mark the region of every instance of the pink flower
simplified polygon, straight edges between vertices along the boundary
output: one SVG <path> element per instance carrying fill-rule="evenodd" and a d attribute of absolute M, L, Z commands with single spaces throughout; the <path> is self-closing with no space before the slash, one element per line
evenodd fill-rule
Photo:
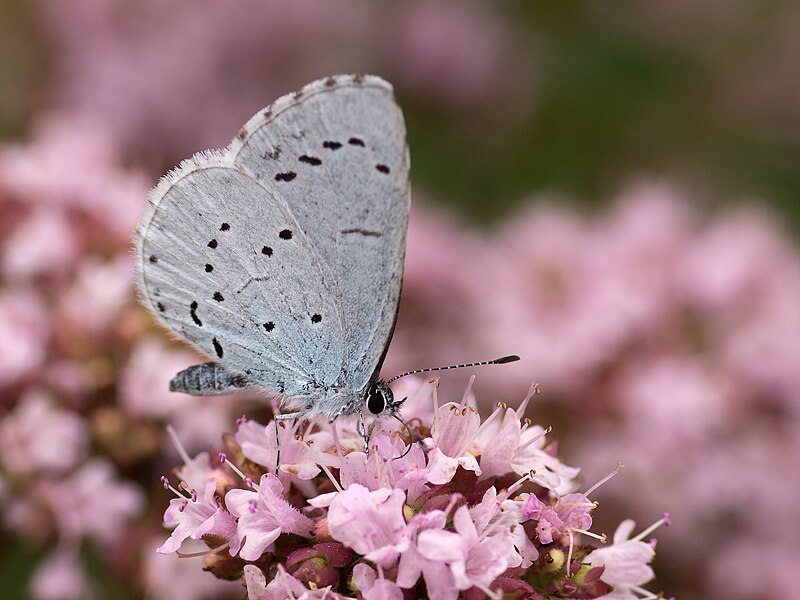
<path fill-rule="evenodd" d="M 107 544 L 116 540 L 125 529 L 128 521 L 139 514 L 144 504 L 143 494 L 139 488 L 133 484 L 119 480 L 112 464 L 104 458 L 95 457 L 86 462 L 68 478 L 59 482 L 41 482 L 42 494 L 47 500 L 54 514 L 59 532 L 66 540 L 76 540 L 83 536 L 90 537 Z"/>
<path fill-rule="evenodd" d="M 402 490 L 381 488 L 371 492 L 366 488 L 358 484 L 354 484 L 338 494 L 329 507 L 328 516 L 328 529 L 332 537 L 343 543 L 376 564 L 387 567 L 393 564 L 397 558 L 409 545 L 409 540 L 406 536 L 406 524 L 403 512 L 405 496 Z"/>
<path fill-rule="evenodd" d="M 635 525 L 634 521 L 629 519 L 621 522 L 614 534 L 612 545 L 596 549 L 589 553 L 583 561 L 589 565 L 605 567 L 601 579 L 615 588 L 612 593 L 602 597 L 617 600 L 636 600 L 640 597 L 631 590 L 651 581 L 655 575 L 649 564 L 655 554 L 653 546 L 640 540 L 653 529 L 649 529 L 633 539 L 629 539 Z"/>
<path fill-rule="evenodd" d="M 229 514 L 220 506 L 216 498 L 217 484 L 216 479 L 210 478 L 205 483 L 202 496 L 198 496 L 193 490 L 191 498 L 180 497 L 172 499 L 168 508 L 164 514 L 164 526 L 174 526 L 172 534 L 156 551 L 160 553 L 168 554 L 179 550 L 184 541 L 188 538 L 199 540 L 207 535 L 214 536 L 226 540 L 231 540 L 236 532 L 236 524 Z"/>
<path fill-rule="evenodd" d="M 224 581 L 209 573 L 200 572 L 197 559 L 187 559 L 174 554 L 161 554 L 152 550 L 157 544 L 149 538 L 141 545 L 142 551 L 143 586 L 147 591 L 147 600 L 213 600 L 241 596 L 242 584 L 238 581 Z"/>
<path fill-rule="evenodd" d="M 254 421 L 246 421 L 240 424 L 234 438 L 236 442 L 240 446 L 245 457 L 259 465 L 263 466 L 266 471 L 275 471 L 277 452 L 276 427 L 281 437 L 281 471 L 280 475 L 286 477 L 290 474 L 300 480 L 311 480 L 321 471 L 314 459 L 314 455 L 307 445 L 310 439 L 297 440 L 296 435 L 296 429 L 300 423 L 293 425 L 282 424 L 278 427 L 276 421 L 271 421 L 266 427 Z M 319 453 L 325 449 L 318 449 Z"/>
<path fill-rule="evenodd" d="M 29 593 L 34 600 L 81 600 L 92 597 L 92 586 L 83 567 L 80 563 L 77 549 L 65 547 L 59 547 L 49 554 L 38 564 L 29 584 Z"/>
<path fill-rule="evenodd" d="M 14 344 L 0 344 L 0 387 L 8 385 L 33 373 L 43 365 L 47 351 L 46 346 L 51 333 L 51 322 L 43 300 L 37 292 L 25 289 L 7 290 L 0 289 L 0 339 L 14 340 Z"/>
<path fill-rule="evenodd" d="M 419 533 L 418 546 L 420 554 L 428 560 L 446 563 L 451 571 L 456 588 L 462 591 L 476 586 L 488 594 L 490 586 L 494 579 L 504 572 L 508 566 L 507 558 L 509 541 L 506 532 L 500 532 L 496 535 L 479 536 L 468 509 L 463 506 L 457 509 L 453 518 L 455 533 L 442 530 L 428 529 Z"/>
<path fill-rule="evenodd" d="M 6 469 L 11 473 L 24 474 L 42 474 L 49 471 L 62 472 L 72 467 L 86 456 L 88 448 L 88 428 L 86 422 L 75 413 L 55 406 L 52 398 L 43 392 L 31 391 L 20 399 L 13 412 L 6 415 L 0 423 L 0 446 L 3 450 L 0 457 Z"/>
<path fill-rule="evenodd" d="M 291 598 L 301 600 L 348 600 L 347 598 L 331 591 L 329 587 L 312 590 L 305 587 L 301 582 L 286 571 L 279 563 L 276 575 L 267 583 L 264 573 L 256 565 L 244 565 L 244 577 L 248 600 L 284 600 Z"/>
<path fill-rule="evenodd" d="M 79 243 L 75 229 L 69 222 L 63 211 L 40 207 L 36 209 L 7 236 L 0 252 L 0 272 L 13 279 L 27 279 L 35 276 L 50 275 L 63 278 L 79 254 Z"/>
<path fill-rule="evenodd" d="M 470 452 L 473 448 L 480 423 L 480 417 L 475 409 L 469 406 L 452 403 L 447 403 L 436 411 L 431 431 L 431 438 L 432 444 L 429 450 L 429 472 L 426 480 L 434 484 L 443 484 L 449 482 L 455 474 L 459 466 L 480 475 L 481 469 L 474 455 Z"/>
<path fill-rule="evenodd" d="M 429 531 L 436 532 L 442 531 L 446 523 L 447 513 L 440 510 L 434 510 L 418 514 L 410 521 L 407 534 L 412 543 L 400 556 L 396 583 L 402 588 L 408 589 L 416 586 L 421 575 L 424 579 L 426 588 L 430 600 L 455 600 L 458 595 L 453 574 L 444 561 L 431 560 L 422 554 L 419 544 L 421 535 Z"/>
<path fill-rule="evenodd" d="M 404 596 L 400 587 L 394 582 L 378 576 L 375 571 L 367 563 L 358 563 L 353 570 L 353 579 L 356 585 L 357 589 L 365 600 L 403 600 Z"/>
<path fill-rule="evenodd" d="M 225 499 L 225 505 L 233 516 L 237 518 L 236 531 L 230 542 L 230 551 L 232 556 L 237 554 L 246 560 L 257 560 L 278 537 L 281 533 L 292 533 L 302 536 L 309 536 L 314 526 L 313 521 L 299 512 L 288 503 L 283 495 L 283 487 L 278 478 L 271 474 L 264 474 L 261 479 L 256 491 L 233 489 L 227 492 Z"/>

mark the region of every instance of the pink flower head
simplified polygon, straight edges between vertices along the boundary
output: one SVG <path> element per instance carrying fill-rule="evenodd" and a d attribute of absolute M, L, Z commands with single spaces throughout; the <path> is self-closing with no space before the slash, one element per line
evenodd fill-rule
<path fill-rule="evenodd" d="M 400 490 L 381 488 L 371 492 L 366 488 L 358 484 L 354 484 L 339 493 L 330 505 L 328 513 L 328 529 L 333 538 L 343 543 L 376 564 L 387 567 L 394 563 L 399 555 L 409 546 L 409 540 L 406 535 L 406 524 L 403 512 L 405 494 Z"/>
<path fill-rule="evenodd" d="M 216 497 L 217 481 L 212 477 L 205 482 L 203 495 L 199 498 L 194 491 L 191 498 L 180 497 L 172 499 L 169 506 L 164 515 L 164 525 L 176 526 L 169 538 L 156 551 L 160 553 L 167 554 L 179 550 L 183 542 L 188 538 L 199 540 L 208 534 L 226 540 L 232 539 L 236 531 L 236 525 L 231 517 L 219 504 Z"/>
<path fill-rule="evenodd" d="M 426 480 L 436 485 L 447 483 L 451 480 L 459 466 L 481 475 L 481 469 L 474 455 L 470 452 L 473 448 L 480 424 L 480 417 L 475 409 L 470 406 L 453 403 L 447 403 L 439 408 L 436 412 L 431 430 L 432 447 L 429 452 L 429 473 Z"/>
<path fill-rule="evenodd" d="M 283 494 L 283 487 L 277 477 L 271 474 L 264 474 L 256 490 L 232 489 L 225 495 L 225 505 L 233 516 L 237 518 L 236 531 L 230 542 L 230 551 L 232 556 L 237 555 L 246 560 L 257 560 L 282 533 L 292 533 L 302 536 L 309 536 L 315 527 L 313 521 L 299 512 L 288 503 Z"/>

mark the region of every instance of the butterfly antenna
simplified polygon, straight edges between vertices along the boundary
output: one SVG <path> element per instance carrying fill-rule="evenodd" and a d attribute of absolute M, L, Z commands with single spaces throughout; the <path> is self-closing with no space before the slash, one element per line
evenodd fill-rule
<path fill-rule="evenodd" d="M 487 361 L 474 362 L 465 364 L 453 365 L 430 368 L 426 368 L 414 370 L 395 376 L 386 381 L 387 384 L 409 375 L 427 372 L 438 371 L 479 366 L 498 364 L 504 364 L 519 361 L 520 357 L 516 355 L 510 355 Z"/>

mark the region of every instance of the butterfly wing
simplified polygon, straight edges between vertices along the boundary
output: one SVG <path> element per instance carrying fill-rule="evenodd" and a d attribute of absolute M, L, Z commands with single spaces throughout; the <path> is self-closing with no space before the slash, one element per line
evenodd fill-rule
<path fill-rule="evenodd" d="M 234 373 L 245 374 L 250 381 L 290 395 L 314 394 L 313 389 L 341 385 L 360 390 L 382 361 L 391 334 L 400 291 L 408 209 L 408 159 L 402 115 L 393 98 L 391 86 L 378 78 L 350 76 L 321 80 L 283 98 L 252 118 L 225 152 L 200 154 L 163 179 L 152 195 L 137 238 L 140 294 L 162 323 Z"/>
<path fill-rule="evenodd" d="M 409 205 L 409 161 L 404 120 L 389 83 L 372 76 L 340 76 L 314 82 L 292 96 L 286 96 L 248 122 L 230 148 L 236 162 L 262 182 L 277 189 L 302 230 L 309 236 L 341 301 L 344 344 L 341 385 L 357 390 L 362 389 L 382 362 L 393 328 L 401 288 Z"/>
<path fill-rule="evenodd" d="M 328 385 L 339 376 L 343 345 L 340 308 L 322 271 L 312 245 L 278 194 L 232 163 L 226 155 L 204 154 L 191 159 L 165 178 L 154 191 L 140 229 L 138 242 L 139 288 L 144 301 L 163 324 L 234 373 L 238 373 L 265 387 L 292 395 L 312 393 L 313 388 Z"/>

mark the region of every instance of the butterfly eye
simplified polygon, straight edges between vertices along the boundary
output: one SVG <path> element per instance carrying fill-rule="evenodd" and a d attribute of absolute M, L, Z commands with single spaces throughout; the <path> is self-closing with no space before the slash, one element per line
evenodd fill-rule
<path fill-rule="evenodd" d="M 370 412 L 375 415 L 381 414 L 386 409 L 386 401 L 384 396 L 380 389 L 376 386 L 373 386 L 368 394 L 367 407 Z"/>

